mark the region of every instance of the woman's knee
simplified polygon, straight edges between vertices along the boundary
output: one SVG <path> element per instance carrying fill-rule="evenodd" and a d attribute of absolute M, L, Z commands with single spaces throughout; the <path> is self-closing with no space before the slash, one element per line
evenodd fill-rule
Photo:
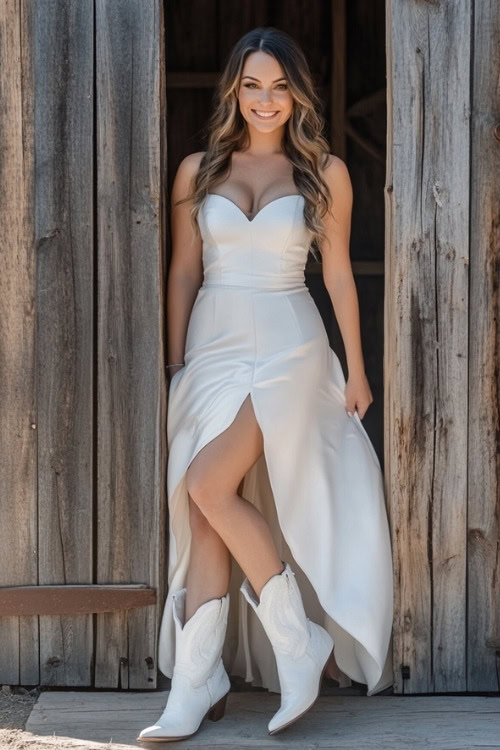
<path fill-rule="evenodd" d="M 223 508 L 230 497 L 235 493 L 235 489 L 228 486 L 226 482 L 221 482 L 221 476 L 209 471 L 205 472 L 204 470 L 198 471 L 196 466 L 192 465 L 188 470 L 186 477 L 186 484 L 188 493 L 194 502 L 205 516 L 209 516 L 211 512 L 214 512 Z"/>
<path fill-rule="evenodd" d="M 190 495 L 188 495 L 189 501 L 189 521 L 191 532 L 195 535 L 200 536 L 215 532 L 207 518 L 204 514 L 199 506 Z"/>
<path fill-rule="evenodd" d="M 217 489 L 212 479 L 203 471 L 199 471 L 195 465 L 191 465 L 188 470 L 186 476 L 186 486 L 190 497 L 201 513 L 201 509 L 208 509 L 215 500 L 217 493 Z"/>

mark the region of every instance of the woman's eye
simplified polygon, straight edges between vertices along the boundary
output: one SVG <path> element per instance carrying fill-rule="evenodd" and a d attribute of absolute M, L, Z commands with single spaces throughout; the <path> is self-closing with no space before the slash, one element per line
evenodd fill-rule
<path fill-rule="evenodd" d="M 255 86 L 257 85 L 254 83 L 249 83 L 244 85 L 248 88 L 250 87 Z M 283 84 L 278 84 L 278 87 L 282 86 L 283 87 L 286 89 L 287 88 L 287 84 L 281 83 Z"/>

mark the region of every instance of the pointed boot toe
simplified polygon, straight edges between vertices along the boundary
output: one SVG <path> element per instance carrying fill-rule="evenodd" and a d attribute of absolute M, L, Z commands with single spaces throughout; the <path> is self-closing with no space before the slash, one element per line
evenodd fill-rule
<path fill-rule="evenodd" d="M 223 597 L 209 600 L 201 605 L 187 622 L 184 622 L 186 588 L 173 594 L 173 615 L 176 630 L 175 663 L 167 703 L 163 712 L 156 723 L 143 729 L 136 739 L 141 742 L 182 740 L 197 732 L 204 718 L 216 721 L 223 718 L 227 697 L 231 684 L 222 660 L 222 653 L 226 629 L 229 606 L 229 592 Z"/>
<path fill-rule="evenodd" d="M 320 692 L 322 678 L 329 658 L 334 648 L 334 641 L 326 629 L 313 622 L 306 616 L 298 586 L 293 572 L 287 563 L 282 573 L 272 576 L 262 589 L 259 602 L 250 582 L 246 578 L 240 589 L 258 616 L 270 640 L 276 659 L 281 692 L 281 703 L 279 711 L 272 717 L 268 725 L 269 734 L 274 734 L 284 729 L 303 715 L 314 704 Z"/>

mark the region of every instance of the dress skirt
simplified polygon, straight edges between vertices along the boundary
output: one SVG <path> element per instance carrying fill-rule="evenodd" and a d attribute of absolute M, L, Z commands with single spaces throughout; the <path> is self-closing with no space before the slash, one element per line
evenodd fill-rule
<path fill-rule="evenodd" d="M 334 657 L 342 674 L 341 686 L 357 682 L 366 684 L 369 696 L 392 685 L 391 633 L 393 612 L 393 580 L 391 547 L 382 476 L 378 457 L 357 413 L 349 418 L 345 406 L 345 380 L 339 358 L 330 346 L 321 317 L 305 283 L 281 287 L 206 281 L 198 290 L 187 329 L 184 367 L 176 372 L 170 382 L 167 425 L 168 453 L 167 483 L 169 520 L 168 589 L 159 637 L 159 668 L 167 677 L 172 677 L 175 651 L 175 634 L 172 617 L 172 594 L 185 585 L 191 547 L 186 472 L 195 455 L 232 423 L 248 393 L 263 436 L 264 452 L 244 478 L 241 495 L 257 507 L 269 524 L 282 560 L 290 563 L 301 591 L 307 616 L 327 629 L 335 641 Z M 241 676 L 251 684 L 280 692 L 275 656 L 260 622 L 238 589 L 245 576 L 234 558 L 230 586 L 230 608 L 223 658 L 228 674 Z"/>

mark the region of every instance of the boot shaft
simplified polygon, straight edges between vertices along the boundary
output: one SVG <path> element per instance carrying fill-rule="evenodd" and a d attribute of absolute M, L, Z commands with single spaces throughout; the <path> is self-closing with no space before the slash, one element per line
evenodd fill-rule
<path fill-rule="evenodd" d="M 275 651 L 297 658 L 301 657 L 306 651 L 310 636 L 309 620 L 306 615 L 303 605 L 301 594 L 291 568 L 287 562 L 282 572 L 271 577 L 262 588 L 259 602 L 253 588 L 246 577 L 240 589 L 243 594 L 258 616 L 272 644 Z"/>
<path fill-rule="evenodd" d="M 173 616 L 175 624 L 176 637 L 175 646 L 175 662 L 174 671 L 187 677 L 194 686 L 203 684 L 214 672 L 222 654 L 227 624 L 230 597 L 229 592 L 223 597 L 212 599 L 200 605 L 193 615 L 185 623 L 185 611 L 186 587 L 173 594 Z"/>

